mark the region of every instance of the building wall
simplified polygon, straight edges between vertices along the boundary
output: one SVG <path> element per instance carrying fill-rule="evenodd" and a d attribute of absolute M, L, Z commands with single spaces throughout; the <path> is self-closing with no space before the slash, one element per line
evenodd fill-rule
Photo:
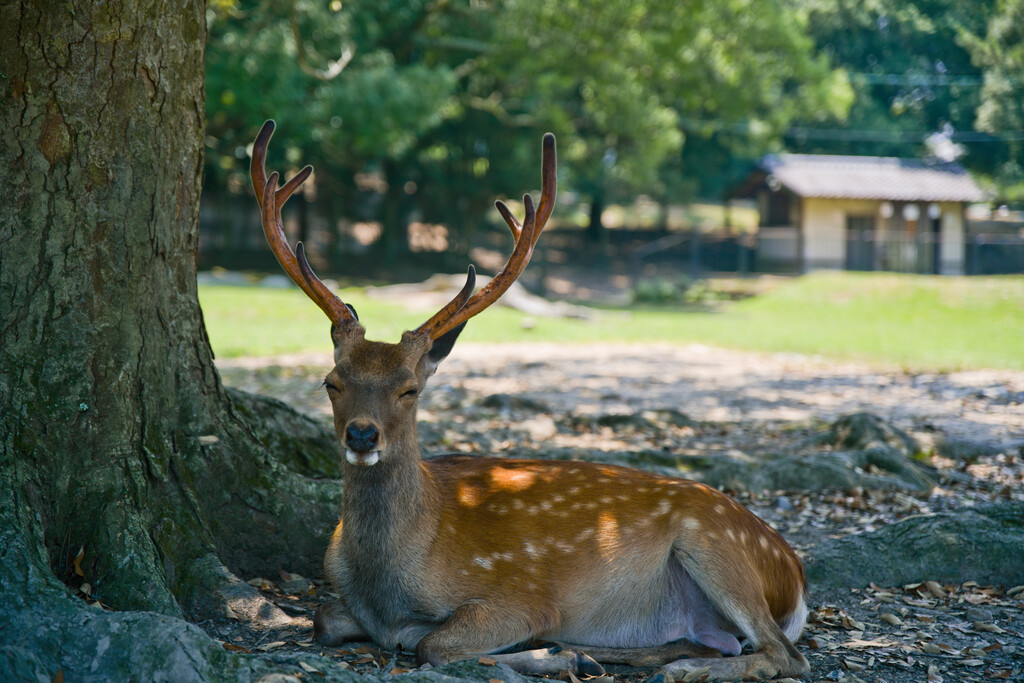
<path fill-rule="evenodd" d="M 941 245 L 940 258 L 941 274 L 952 275 L 959 275 L 965 272 L 964 256 L 965 232 L 965 213 L 963 204 L 952 202 L 939 203 L 942 212 L 941 219 Z"/>
<path fill-rule="evenodd" d="M 880 215 L 881 200 L 807 198 L 802 200 L 802 208 L 800 226 L 803 233 L 803 257 L 805 270 L 828 269 L 842 269 L 846 267 L 847 219 L 851 216 L 862 216 L 874 219 L 877 244 L 876 264 L 878 268 L 914 271 L 918 269 L 918 253 L 912 237 L 906 236 L 907 225 L 902 216 L 904 202 L 893 202 L 893 216 L 884 219 Z M 939 269 L 942 274 L 962 274 L 964 270 L 964 215 L 962 204 L 955 202 L 943 202 L 939 204 L 941 212 L 939 241 L 941 245 Z M 926 230 L 928 225 L 927 213 L 928 203 L 919 202 L 920 217 L 916 225 L 916 230 Z"/>
<path fill-rule="evenodd" d="M 846 234 L 847 216 L 878 216 L 880 202 L 872 200 L 838 199 L 806 198 L 803 202 L 801 227 L 804 234 L 804 262 L 806 270 L 827 269 L 841 269 L 845 267 L 846 249 Z"/>

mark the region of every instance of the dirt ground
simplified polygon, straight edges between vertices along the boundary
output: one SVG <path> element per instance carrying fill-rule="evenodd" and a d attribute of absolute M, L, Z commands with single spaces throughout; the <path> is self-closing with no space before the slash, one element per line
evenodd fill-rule
<path fill-rule="evenodd" d="M 840 415 L 868 411 L 912 435 L 930 457 L 938 484 L 931 492 L 881 491 L 739 491 L 729 492 L 784 534 L 801 554 L 811 554 L 819 541 L 875 529 L 910 515 L 955 509 L 1001 498 L 1024 500 L 1024 373 L 999 371 L 923 374 L 787 354 L 757 354 L 696 346 L 622 345 L 466 345 L 457 345 L 421 400 L 420 435 L 426 454 L 456 451 L 530 457 L 584 457 L 624 463 L 671 463 L 674 456 L 740 454 L 754 462 L 758 455 L 806 448 L 807 439 Z M 812 613 L 799 647 L 812 663 L 811 681 L 961 681 L 1024 680 L 1024 586 L 939 583 L 923 575 L 920 582 L 899 586 L 862 585 L 823 595 L 810 586 Z M 335 650 L 313 644 L 308 620 L 317 605 L 332 595 L 320 577 L 302 577 L 284 572 L 278 577 L 244 577 L 296 619 L 290 628 L 258 631 L 227 618 L 200 624 L 230 650 L 314 653 L 354 671 L 398 674 L 416 667 L 411 654 L 383 652 L 366 642 Z M 320 384 L 332 361 L 327 354 L 217 361 L 226 385 L 276 397 L 307 413 L 327 419 L 330 409 Z M 641 680 L 647 671 L 610 667 L 609 674 L 624 680 Z M 665 419 L 635 421 L 630 416 L 656 414 Z"/>

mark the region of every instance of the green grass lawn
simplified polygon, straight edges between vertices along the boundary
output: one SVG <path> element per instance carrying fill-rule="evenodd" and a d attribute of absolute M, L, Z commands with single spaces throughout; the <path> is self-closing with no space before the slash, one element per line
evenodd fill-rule
<path fill-rule="evenodd" d="M 579 344 L 591 341 L 697 343 L 743 349 L 818 354 L 839 359 L 855 359 L 918 370 L 947 370 L 971 368 L 1024 369 L 1024 276 L 977 277 L 967 278 L 865 273 L 824 272 L 791 279 L 763 294 L 708 310 L 653 309 L 602 310 L 595 321 L 532 319 L 503 307 L 493 307 L 471 321 L 462 339 L 477 342 L 505 342 L 540 341 Z M 297 289 L 285 290 L 207 285 L 200 287 L 199 294 L 213 348 L 220 358 L 329 349 L 329 324 L 322 312 Z M 338 293 L 357 308 L 370 338 L 396 342 L 402 330 L 416 327 L 433 311 L 409 311 L 401 306 L 369 299 L 357 288 Z"/>

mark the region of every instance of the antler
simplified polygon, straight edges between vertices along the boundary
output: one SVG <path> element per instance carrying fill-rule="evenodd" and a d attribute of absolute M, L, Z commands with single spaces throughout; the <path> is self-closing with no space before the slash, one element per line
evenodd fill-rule
<path fill-rule="evenodd" d="M 295 191 L 312 173 L 312 166 L 308 165 L 278 189 L 279 174 L 275 172 L 267 177 L 265 169 L 266 151 L 276 125 L 273 120 L 267 120 L 254 142 L 250 170 L 250 175 L 261 211 L 262 224 L 265 236 L 279 263 L 292 280 L 326 313 L 333 325 L 358 321 L 353 313 L 313 272 L 305 256 L 301 241 L 297 245 L 297 256 L 288 244 L 282 224 L 281 208 Z"/>
<path fill-rule="evenodd" d="M 532 197 L 528 194 L 524 195 L 525 215 L 522 225 L 502 201 L 496 201 L 496 207 L 508 226 L 515 241 L 515 246 L 506 264 L 480 291 L 470 298 L 476 273 L 471 265 L 467 283 L 456 297 L 416 330 L 435 340 L 493 304 L 519 277 L 529 262 L 533 249 L 553 210 L 556 194 L 556 157 L 555 138 L 550 132 L 543 137 L 542 192 L 539 206 L 535 209 Z"/>

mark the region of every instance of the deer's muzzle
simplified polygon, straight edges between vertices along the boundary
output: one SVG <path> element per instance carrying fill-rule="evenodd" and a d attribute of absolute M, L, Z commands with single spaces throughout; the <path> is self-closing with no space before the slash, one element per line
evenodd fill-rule
<path fill-rule="evenodd" d="M 344 440 L 346 448 L 346 459 L 350 464 L 370 466 L 375 465 L 379 460 L 381 440 L 380 430 L 374 422 L 360 420 L 350 422 L 344 432 Z"/>

